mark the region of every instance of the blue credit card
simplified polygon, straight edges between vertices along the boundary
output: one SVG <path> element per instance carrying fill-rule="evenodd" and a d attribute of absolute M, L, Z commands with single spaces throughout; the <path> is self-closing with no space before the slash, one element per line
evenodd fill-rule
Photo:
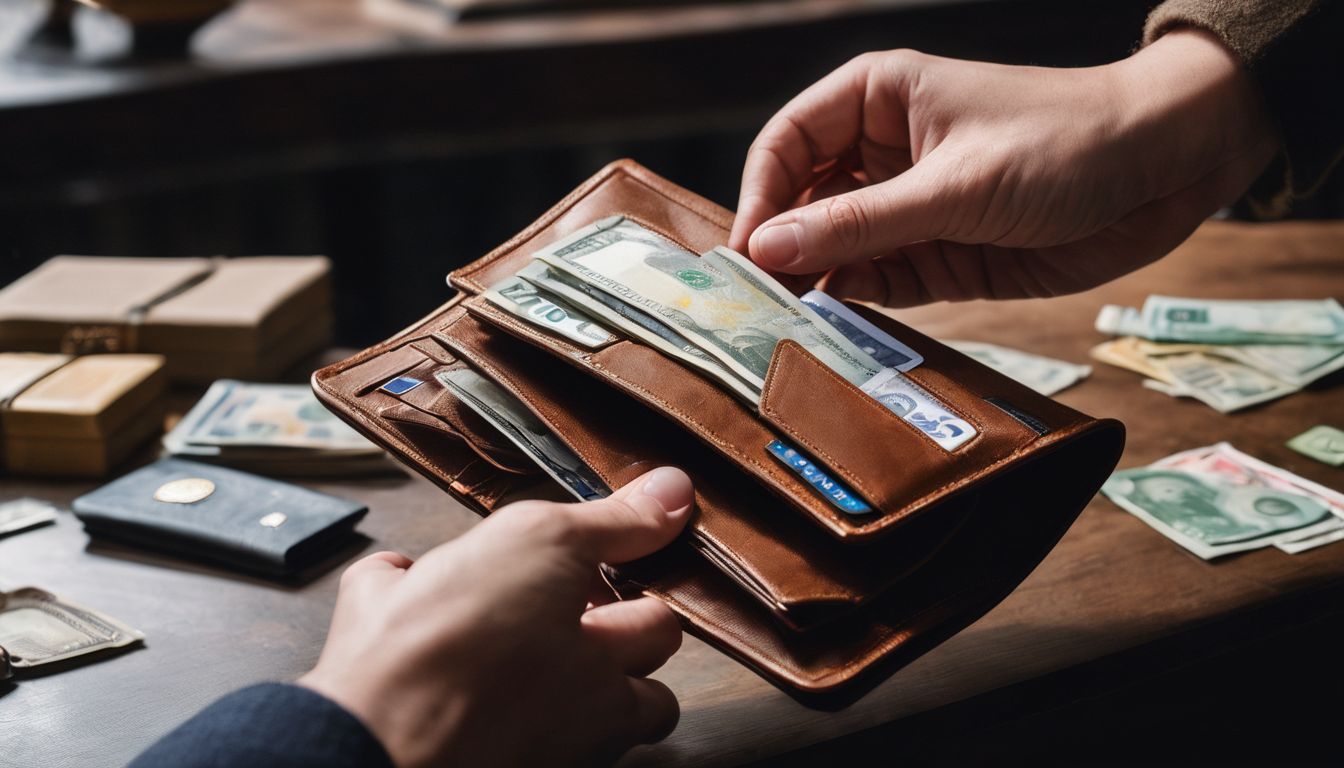
<path fill-rule="evenodd" d="M 778 440 L 773 440 L 766 446 L 768 452 L 810 485 L 835 506 L 848 514 L 859 515 L 873 512 L 872 507 L 847 488 L 827 475 L 820 467 L 790 446 Z"/>
<path fill-rule="evenodd" d="M 401 395 L 412 390 L 421 385 L 423 381 L 407 376 L 400 376 L 389 381 L 380 387 L 380 389 L 394 395 Z"/>

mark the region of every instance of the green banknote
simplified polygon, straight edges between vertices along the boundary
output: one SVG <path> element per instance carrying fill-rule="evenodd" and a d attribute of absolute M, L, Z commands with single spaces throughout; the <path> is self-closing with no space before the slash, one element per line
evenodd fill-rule
<path fill-rule="evenodd" d="M 1288 447 L 1304 455 L 1333 466 L 1344 466 L 1344 431 L 1325 425 L 1317 425 L 1287 442 Z"/>
<path fill-rule="evenodd" d="M 1330 345 L 1344 343 L 1344 309 L 1335 299 L 1258 301 L 1197 299 L 1150 295 L 1141 310 L 1113 305 L 1104 306 L 1098 316 L 1096 326 L 1099 331 L 1119 335 L 1131 335 L 1159 341 L 1181 341 L 1217 344 L 1311 344 Z"/>
<path fill-rule="evenodd" d="M 1169 538 L 1204 559 L 1274 544 L 1277 538 L 1314 526 L 1333 530 L 1336 526 L 1330 507 L 1319 499 L 1260 484 L 1236 485 L 1212 473 L 1160 467 L 1143 467 L 1116 472 L 1101 489 L 1107 497 Z"/>

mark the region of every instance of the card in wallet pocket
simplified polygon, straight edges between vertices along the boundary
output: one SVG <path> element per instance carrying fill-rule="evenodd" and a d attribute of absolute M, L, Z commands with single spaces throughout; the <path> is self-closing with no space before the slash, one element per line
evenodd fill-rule
<path fill-rule="evenodd" d="M 572 329 L 550 329 L 486 295 L 494 285 L 510 285 L 512 295 L 527 296 L 514 278 L 535 253 L 602 221 L 629 221 L 692 258 L 727 241 L 732 214 L 626 160 L 603 169 L 517 236 L 449 277 L 460 294 L 400 335 L 313 374 L 318 399 L 371 439 L 483 515 L 538 477 L 518 470 L 481 429 L 467 429 L 449 393 L 422 383 L 465 365 L 509 395 L 612 489 L 663 463 L 684 466 L 696 484 L 696 512 L 685 536 L 662 551 L 637 561 L 603 567 L 612 587 L 622 598 L 651 595 L 671 606 L 688 629 L 807 703 L 828 706 L 845 703 L 984 614 L 1014 589 L 1053 547 L 1114 467 L 1123 446 L 1123 426 L 1076 412 L 867 307 L 846 305 L 863 323 L 924 359 L 856 385 L 794 341 L 780 340 L 752 386 L 759 386 L 758 402 L 709 379 L 703 365 L 688 365 L 640 334 L 619 333 L 594 345 Z M 407 425 L 416 419 L 460 426 L 430 430 Z M 538 311 L 551 312 L 564 300 L 558 293 Z"/>

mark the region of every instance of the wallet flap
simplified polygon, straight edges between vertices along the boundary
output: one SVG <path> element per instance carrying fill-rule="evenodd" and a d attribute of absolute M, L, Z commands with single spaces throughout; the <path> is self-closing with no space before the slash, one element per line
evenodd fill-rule
<path fill-rule="evenodd" d="M 734 217 L 731 212 L 660 177 L 630 160 L 620 160 L 610 164 L 555 205 L 534 223 L 485 256 L 449 274 L 449 284 L 467 293 L 480 294 L 492 284 L 513 274 L 530 260 L 533 247 L 550 243 L 575 230 L 615 213 L 622 213 L 698 253 L 725 242 Z"/>

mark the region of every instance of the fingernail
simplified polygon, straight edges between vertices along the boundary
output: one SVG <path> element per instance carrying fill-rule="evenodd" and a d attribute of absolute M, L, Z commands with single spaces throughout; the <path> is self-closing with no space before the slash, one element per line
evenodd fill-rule
<path fill-rule="evenodd" d="M 797 223 L 784 223 L 770 226 L 759 232 L 756 238 L 756 260 L 767 268 L 780 269 L 787 267 L 797 260 L 800 250 L 800 235 Z"/>
<path fill-rule="evenodd" d="M 660 506 L 665 515 L 672 520 L 676 520 L 688 512 L 693 502 L 693 490 L 690 478 L 680 469 L 673 467 L 660 467 L 649 474 L 640 490 L 640 494 L 654 499 Z"/>

